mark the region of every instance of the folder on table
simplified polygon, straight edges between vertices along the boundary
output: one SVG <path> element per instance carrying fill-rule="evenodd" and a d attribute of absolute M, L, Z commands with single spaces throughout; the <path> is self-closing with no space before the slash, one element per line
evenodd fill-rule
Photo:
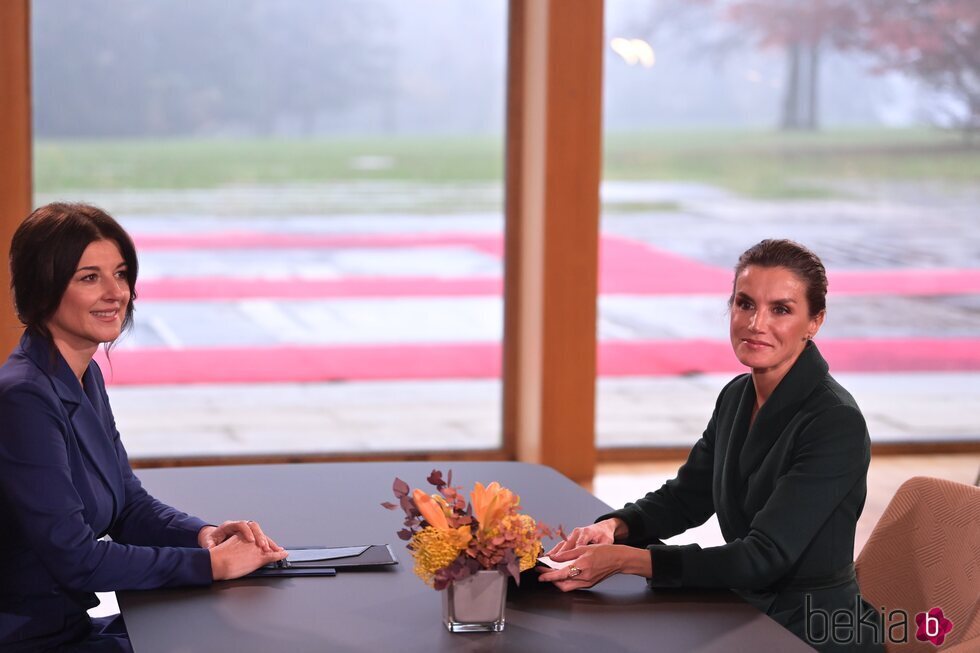
<path fill-rule="evenodd" d="M 295 547 L 285 547 L 289 554 L 286 559 L 260 568 L 248 575 L 249 577 L 332 576 L 336 574 L 337 568 L 361 569 L 393 565 L 398 563 L 389 545 L 365 545 L 346 547 L 323 547 L 319 546 Z"/>

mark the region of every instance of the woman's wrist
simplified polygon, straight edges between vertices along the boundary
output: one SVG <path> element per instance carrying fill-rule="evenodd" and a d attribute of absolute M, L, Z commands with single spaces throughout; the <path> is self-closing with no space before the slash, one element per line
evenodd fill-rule
<path fill-rule="evenodd" d="M 625 521 L 618 517 L 611 517 L 610 520 L 614 525 L 614 529 L 613 533 L 614 541 L 621 541 L 627 539 L 629 535 L 629 528 Z"/>
<path fill-rule="evenodd" d="M 622 552 L 623 558 L 621 566 L 622 573 L 637 575 L 646 578 L 652 578 L 652 557 L 648 549 L 628 546 L 622 546 Z"/>
<path fill-rule="evenodd" d="M 229 569 L 232 561 L 229 557 L 230 552 L 218 547 L 208 549 L 210 555 L 213 581 L 226 580 L 230 578 Z"/>
<path fill-rule="evenodd" d="M 212 531 L 216 530 L 216 526 L 212 525 L 206 525 L 200 529 L 197 536 L 197 543 L 200 548 L 209 548 L 207 545 L 207 540 L 209 536 Z"/>

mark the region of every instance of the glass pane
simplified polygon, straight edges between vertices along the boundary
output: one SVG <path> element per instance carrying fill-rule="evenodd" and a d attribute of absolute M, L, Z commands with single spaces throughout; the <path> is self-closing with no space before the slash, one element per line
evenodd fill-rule
<path fill-rule="evenodd" d="M 36 204 L 70 199 L 100 205 L 119 219 L 136 239 L 141 262 L 135 327 L 103 361 L 116 418 L 132 458 L 491 448 L 500 447 L 500 357 L 502 326 L 502 192 L 506 3 L 373 0 L 135 3 L 119 0 L 33 2 L 33 38 Z"/>
<path fill-rule="evenodd" d="M 743 370 L 730 349 L 726 305 L 738 254 L 764 238 L 791 238 L 812 248 L 827 265 L 830 283 L 827 319 L 816 340 L 838 380 L 853 393 L 866 414 L 873 442 L 976 440 L 980 434 L 974 415 L 980 408 L 980 247 L 980 151 L 977 147 L 976 71 L 951 55 L 961 45 L 949 39 L 976 38 L 975 13 L 929 16 L 923 3 L 837 2 L 702 2 L 610 0 L 606 3 L 605 130 L 597 425 L 599 446 L 690 446 L 703 431 L 722 385 Z M 904 50 L 903 35 L 910 36 L 918 50 Z"/>

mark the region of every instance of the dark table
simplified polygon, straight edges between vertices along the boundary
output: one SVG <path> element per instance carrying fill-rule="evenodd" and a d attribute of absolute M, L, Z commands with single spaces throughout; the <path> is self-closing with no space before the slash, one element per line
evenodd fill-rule
<path fill-rule="evenodd" d="M 421 651 L 609 652 L 614 651 L 804 651 L 812 649 L 728 591 L 651 591 L 639 576 L 614 576 L 591 590 L 565 594 L 525 573 L 523 585 L 509 587 L 505 629 L 502 633 L 450 634 L 441 622 L 441 597 L 413 574 L 410 554 L 395 534 L 401 526 L 402 512 L 385 510 L 379 503 L 392 499 L 391 484 L 396 475 L 414 487 L 431 488 L 424 480 L 432 469 L 453 470 L 454 482 L 469 493 L 474 482 L 498 481 L 520 495 L 523 509 L 539 521 L 568 528 L 587 523 L 610 508 L 551 468 L 519 463 L 483 462 L 424 463 L 400 462 L 182 468 L 140 471 L 145 488 L 160 499 L 211 522 L 247 518 L 259 521 L 266 532 L 284 546 L 320 545 L 331 546 L 390 543 L 401 564 L 379 571 L 339 571 L 337 577 L 256 579 L 222 582 L 206 588 L 119 592 L 119 602 L 136 652 Z"/>

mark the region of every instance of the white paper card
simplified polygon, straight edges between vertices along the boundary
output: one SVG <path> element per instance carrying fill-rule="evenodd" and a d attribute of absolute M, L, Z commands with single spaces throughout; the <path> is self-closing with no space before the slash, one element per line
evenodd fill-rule
<path fill-rule="evenodd" d="M 539 562 L 553 569 L 561 569 L 566 567 L 572 564 L 575 560 L 560 562 L 552 560 L 549 556 L 542 556 L 538 558 Z"/>

